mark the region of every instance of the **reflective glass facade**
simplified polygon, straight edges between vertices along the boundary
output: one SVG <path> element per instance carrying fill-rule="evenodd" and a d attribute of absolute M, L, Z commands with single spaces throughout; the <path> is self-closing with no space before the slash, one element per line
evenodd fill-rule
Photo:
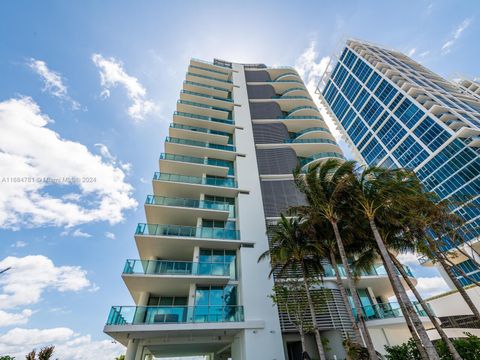
<path fill-rule="evenodd" d="M 357 41 L 348 41 L 322 91 L 323 99 L 350 145 L 357 150 L 361 160 L 370 165 L 379 165 L 391 168 L 400 167 L 414 169 L 427 190 L 435 192 L 443 199 L 468 199 L 472 202 L 451 210 L 462 216 L 467 222 L 462 235 L 468 240 L 478 241 L 480 222 L 480 122 L 480 100 L 465 89 L 442 78 L 400 53 Z"/>

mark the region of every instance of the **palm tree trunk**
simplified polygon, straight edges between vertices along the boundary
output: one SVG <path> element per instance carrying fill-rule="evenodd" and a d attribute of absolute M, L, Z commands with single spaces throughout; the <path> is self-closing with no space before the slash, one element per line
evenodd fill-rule
<path fill-rule="evenodd" d="M 305 332 L 304 332 L 303 328 L 299 330 L 301 343 L 302 350 L 302 354 L 306 352 L 305 336 Z"/>
<path fill-rule="evenodd" d="M 400 295 L 396 288 L 392 286 L 392 289 L 397 300 L 405 320 L 407 326 L 411 334 L 418 351 L 419 351 L 422 360 L 429 360 L 428 354 L 426 352 L 416 331 L 411 319 L 410 318 L 407 314 L 408 314 L 405 305 L 401 300 Z"/>
<path fill-rule="evenodd" d="M 306 295 L 312 320 L 312 325 L 313 323 L 315 337 L 320 358 L 320 360 L 326 360 L 326 358 L 317 322 L 314 306 L 310 291 L 305 269 L 302 263 L 302 273 Z"/>
<path fill-rule="evenodd" d="M 399 295 L 399 301 L 403 301 L 407 313 L 403 316 L 409 316 L 422 343 L 427 353 L 430 360 L 440 360 L 440 359 L 433 344 L 429 338 L 427 333 L 420 319 L 406 293 L 405 289 L 401 283 L 397 273 L 395 273 L 393 263 L 390 257 L 373 218 L 370 218 L 369 221 L 373 234 L 381 255 L 386 270 L 393 287 L 396 287 Z"/>
<path fill-rule="evenodd" d="M 360 344 L 363 340 L 356 320 L 354 316 L 352 308 L 348 299 L 347 293 L 342 283 L 340 273 L 338 269 L 338 265 L 336 261 L 335 254 L 330 250 L 330 260 L 335 271 L 337 287 L 338 287 L 341 294 L 342 299 L 346 307 L 350 322 L 351 322 L 354 333 L 356 338 L 356 342 Z"/>
<path fill-rule="evenodd" d="M 331 221 L 340 255 L 345 271 L 348 284 L 351 294 L 353 300 L 354 306 L 357 310 L 357 314 L 359 321 L 360 327 L 364 337 L 365 344 L 371 360 L 379 360 L 366 325 L 362 307 L 352 278 L 345 249 L 343 243 L 338 227 L 337 221 Z"/>
<path fill-rule="evenodd" d="M 453 283 L 472 312 L 475 317 L 480 321 L 480 313 L 475 305 L 467 293 L 463 286 L 459 281 L 453 272 L 451 268 L 446 262 L 441 255 L 437 255 L 438 260 L 444 269 L 450 279 Z"/>
<path fill-rule="evenodd" d="M 424 310 L 440 336 L 447 346 L 454 360 L 463 360 L 459 354 L 450 340 L 441 327 L 437 319 L 432 312 L 430 308 L 423 299 L 412 282 L 410 278 L 401 264 L 396 257 L 389 253 L 390 257 L 398 270 Z"/>

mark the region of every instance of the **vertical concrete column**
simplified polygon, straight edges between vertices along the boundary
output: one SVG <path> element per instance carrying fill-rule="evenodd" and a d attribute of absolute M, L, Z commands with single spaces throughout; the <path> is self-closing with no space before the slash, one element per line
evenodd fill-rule
<path fill-rule="evenodd" d="M 125 360 L 135 360 L 136 358 L 138 348 L 138 344 L 139 340 L 135 339 L 129 339 L 126 353 Z"/>
<path fill-rule="evenodd" d="M 250 360 L 254 359 L 277 360 L 284 360 L 283 343 L 277 309 L 269 296 L 274 285 L 273 279 L 269 278 L 270 266 L 268 261 L 258 263 L 258 257 L 269 248 L 264 212 L 262 204 L 262 197 L 251 118 L 244 67 L 239 64 L 233 64 L 233 80 L 234 84 L 233 95 L 236 103 L 241 105 L 234 108 L 235 125 L 244 129 L 235 131 L 235 141 L 238 153 L 246 155 L 236 157 L 236 175 L 238 183 L 240 189 L 249 191 L 249 194 L 239 194 L 237 199 L 238 205 L 238 226 L 242 239 L 255 241 L 255 246 L 251 248 L 242 247 L 239 252 L 238 261 L 240 271 L 239 284 L 239 305 L 244 305 L 245 321 L 260 320 L 264 321 L 265 328 L 256 330 L 245 330 L 241 332 L 242 341 L 232 344 L 232 351 L 234 360 Z"/>

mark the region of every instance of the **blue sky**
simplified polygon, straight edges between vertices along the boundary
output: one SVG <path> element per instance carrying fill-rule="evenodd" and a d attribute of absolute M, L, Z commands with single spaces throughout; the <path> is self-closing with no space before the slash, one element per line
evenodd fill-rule
<path fill-rule="evenodd" d="M 241 2 L 215 1 L 2 1 L 0 10 L 0 267 L 12 266 L 15 270 L 0 278 L 0 353 L 20 354 L 46 343 L 56 343 L 60 359 L 111 359 L 123 350 L 101 333 L 110 305 L 133 304 L 120 276 L 125 258 L 137 258 L 133 234 L 137 223 L 144 220 L 142 203 L 151 190 L 150 180 L 158 165 L 157 161 L 190 57 L 211 60 L 216 57 L 239 62 L 261 62 L 271 65 L 295 65 L 312 88 L 325 68 L 327 58 L 337 53 L 347 37 L 359 38 L 400 50 L 447 78 L 480 76 L 476 61 L 479 57 L 480 5 L 477 1 L 331 1 L 245 1 Z M 413 266 L 425 295 L 446 288 L 435 271 Z M 11 177 L 33 177 L 33 182 L 12 183 Z M 78 177 L 81 182 L 71 181 L 62 177 Z M 59 184 L 45 178 L 60 178 Z"/>

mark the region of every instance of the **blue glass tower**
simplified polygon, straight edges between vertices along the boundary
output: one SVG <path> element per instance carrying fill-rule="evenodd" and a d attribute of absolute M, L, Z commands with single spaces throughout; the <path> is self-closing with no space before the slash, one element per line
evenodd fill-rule
<path fill-rule="evenodd" d="M 341 132 L 360 160 L 369 165 L 378 165 L 388 167 L 401 167 L 413 169 L 428 191 L 433 191 L 441 198 L 469 198 L 469 203 L 451 209 L 465 219 L 466 223 L 462 231 L 464 238 L 480 250 L 479 228 L 480 224 L 480 96 L 479 85 L 471 81 L 462 81 L 458 84 L 447 81 L 401 53 L 359 41 L 349 40 L 325 82 L 320 97 Z M 480 270 L 471 260 L 463 261 L 459 258 L 457 266 L 475 279 L 480 280 Z M 467 285 L 469 281 L 459 276 L 461 283 Z"/>

